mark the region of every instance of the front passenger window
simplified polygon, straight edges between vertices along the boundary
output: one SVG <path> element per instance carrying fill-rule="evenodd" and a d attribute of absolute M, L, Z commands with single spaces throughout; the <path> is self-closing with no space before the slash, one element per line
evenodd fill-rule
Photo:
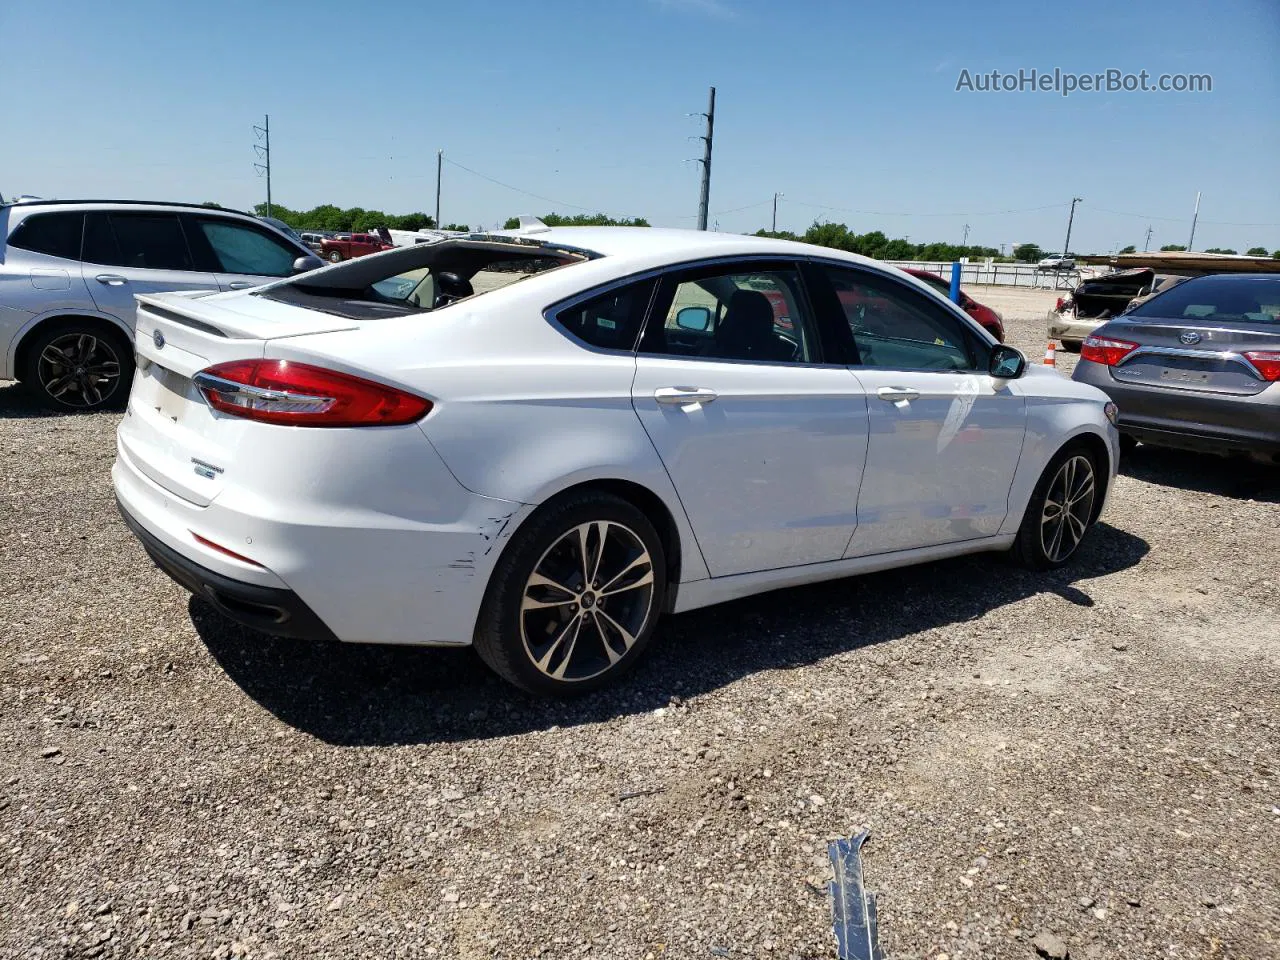
<path fill-rule="evenodd" d="M 298 255 L 294 249 L 254 229 L 227 221 L 201 219 L 200 228 L 211 247 L 218 262 L 219 272 L 234 274 L 283 277 L 288 276 L 293 272 L 293 264 Z"/>
<path fill-rule="evenodd" d="M 889 280 L 856 271 L 830 267 L 825 270 L 849 325 L 862 366 L 903 370 L 969 370 L 978 368 L 972 342 L 961 322 L 916 292 Z"/>

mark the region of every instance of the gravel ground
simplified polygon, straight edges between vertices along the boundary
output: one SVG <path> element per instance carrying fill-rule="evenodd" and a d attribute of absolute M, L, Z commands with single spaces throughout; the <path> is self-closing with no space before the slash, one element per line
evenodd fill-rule
<path fill-rule="evenodd" d="M 155 571 L 114 514 L 109 483 L 115 416 L 45 417 L 12 387 L 0 388 L 0 957 L 832 957 L 825 841 L 867 827 L 866 883 L 880 894 L 882 936 L 891 958 L 1030 958 L 1057 936 L 1073 958 L 1280 957 L 1280 633 L 1276 471 L 1142 448 L 1126 462 L 1109 511 L 1071 568 L 1037 577 L 986 555 L 778 593 L 667 620 L 645 666 L 613 692 L 570 705 L 532 702 L 491 677 L 469 652 L 338 647 L 268 639 L 229 624 Z M 1051 292 L 973 288 L 972 294 L 1005 312 L 1012 341 L 1039 359 Z"/>

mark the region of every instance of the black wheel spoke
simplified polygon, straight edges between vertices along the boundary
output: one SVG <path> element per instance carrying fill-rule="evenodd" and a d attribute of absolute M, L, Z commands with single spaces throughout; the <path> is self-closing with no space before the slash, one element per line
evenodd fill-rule
<path fill-rule="evenodd" d="M 62 335 L 51 341 L 41 350 L 37 363 L 37 379 L 48 396 L 69 407 L 88 408 L 100 405 L 114 390 L 123 373 L 122 362 L 108 340 L 88 332 L 75 332 Z"/>

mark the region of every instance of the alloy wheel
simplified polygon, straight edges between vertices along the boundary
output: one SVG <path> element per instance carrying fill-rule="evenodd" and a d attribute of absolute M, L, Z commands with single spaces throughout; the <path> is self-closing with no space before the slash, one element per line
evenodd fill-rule
<path fill-rule="evenodd" d="M 617 664 L 631 650 L 653 614 L 654 574 L 652 557 L 638 534 L 619 522 L 601 520 L 580 524 L 565 532 L 545 551 L 527 579 L 521 598 L 520 627 L 525 652 L 538 671 L 557 681 L 583 681 L 597 677 Z"/>
<path fill-rule="evenodd" d="M 37 374 L 40 385 L 49 396 L 65 406 L 85 409 L 99 406 L 115 392 L 122 373 L 120 359 L 112 345 L 105 338 L 89 333 L 68 333 L 56 338 L 46 345 L 38 359 Z"/>
<path fill-rule="evenodd" d="M 1046 557 L 1053 563 L 1059 563 L 1067 559 L 1076 549 L 1088 527 L 1091 519 L 1096 487 L 1093 463 L 1085 456 L 1077 454 L 1068 458 L 1057 471 L 1046 492 L 1041 521 L 1041 545 Z"/>

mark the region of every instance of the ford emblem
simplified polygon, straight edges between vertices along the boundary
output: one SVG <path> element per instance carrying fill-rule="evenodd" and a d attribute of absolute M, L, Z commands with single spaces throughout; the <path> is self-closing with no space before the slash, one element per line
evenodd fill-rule
<path fill-rule="evenodd" d="M 1193 331 L 1185 331 L 1180 334 L 1179 339 L 1183 344 L 1192 345 L 1200 342 L 1202 338 L 1200 334 Z"/>
<path fill-rule="evenodd" d="M 165 345 L 166 340 L 161 330 L 155 329 L 152 336 L 153 342 L 157 349 L 162 349 Z M 1193 341 L 1185 341 L 1189 343 Z"/>

